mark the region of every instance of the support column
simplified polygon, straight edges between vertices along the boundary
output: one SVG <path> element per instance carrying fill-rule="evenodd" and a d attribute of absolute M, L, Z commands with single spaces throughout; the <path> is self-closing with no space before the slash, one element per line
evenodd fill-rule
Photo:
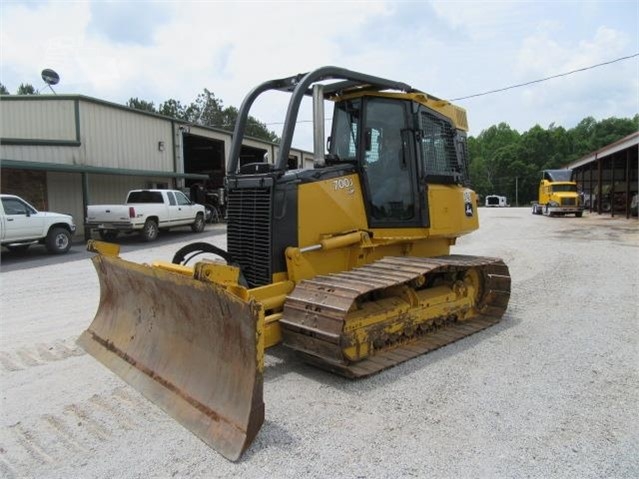
<path fill-rule="evenodd" d="M 626 152 L 625 176 L 626 182 L 625 200 L 626 219 L 630 219 L 630 207 L 631 203 L 630 190 L 630 149 L 627 149 Z"/>
<path fill-rule="evenodd" d="M 593 179 L 593 162 L 590 162 L 589 167 L 589 213 L 593 213 L 593 200 L 594 196 Z"/>
<path fill-rule="evenodd" d="M 597 192 L 597 212 L 600 216 L 602 212 L 602 163 L 600 158 L 597 158 L 598 177 Z"/>
<path fill-rule="evenodd" d="M 91 238 L 91 232 L 86 226 L 85 220 L 87 216 L 88 210 L 87 208 L 90 202 L 89 187 L 89 174 L 86 172 L 82 172 L 82 187 L 83 209 L 83 213 L 84 217 L 82 219 L 83 223 L 84 235 L 84 240 L 87 241 Z"/>
<path fill-rule="evenodd" d="M 613 154 L 610 161 L 611 163 L 611 184 L 610 193 L 611 213 L 611 217 L 614 217 L 615 211 L 615 162 L 616 158 L 614 154 Z"/>

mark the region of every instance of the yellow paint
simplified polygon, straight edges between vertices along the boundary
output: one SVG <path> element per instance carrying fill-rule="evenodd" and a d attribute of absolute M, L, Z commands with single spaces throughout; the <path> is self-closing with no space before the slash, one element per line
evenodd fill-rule
<path fill-rule="evenodd" d="M 298 208 L 298 243 L 300 247 L 309 246 L 320 243 L 324 236 L 346 231 L 363 230 L 367 229 L 367 223 L 362 190 L 359 178 L 355 173 L 341 177 L 300 185 L 298 192 L 299 203 Z"/>
<path fill-rule="evenodd" d="M 437 98 L 422 92 L 414 93 L 396 93 L 382 92 L 360 91 L 361 92 L 352 93 L 337 97 L 333 97 L 332 100 L 337 102 L 339 101 L 358 98 L 365 96 L 371 96 L 398 99 L 399 100 L 411 100 L 423 105 L 442 114 L 447 117 L 452 121 L 456 128 L 465 131 L 469 130 L 466 110 L 458 106 L 452 104 L 448 101 Z"/>
<path fill-rule="evenodd" d="M 87 243 L 87 251 L 97 253 L 106 256 L 118 256 L 120 251 L 120 245 L 96 240 L 89 240 Z"/>
<path fill-rule="evenodd" d="M 574 205 L 570 205 L 573 207 L 580 205 L 580 198 L 578 192 L 576 191 L 553 191 L 553 186 L 568 186 L 572 187 L 576 190 L 577 186 L 576 182 L 569 181 L 567 182 L 552 182 L 546 179 L 542 179 L 539 186 L 538 201 L 540 205 L 545 205 L 553 202 L 560 206 L 562 205 L 562 198 L 569 198 L 574 199 Z"/>

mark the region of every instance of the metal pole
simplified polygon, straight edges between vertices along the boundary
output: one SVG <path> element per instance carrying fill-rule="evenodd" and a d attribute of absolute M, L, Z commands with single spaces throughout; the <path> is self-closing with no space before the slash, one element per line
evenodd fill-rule
<path fill-rule="evenodd" d="M 518 177 L 516 177 L 516 207 L 518 207 L 519 206 L 518 201 Z"/>
<path fill-rule="evenodd" d="M 594 196 L 593 181 L 593 162 L 590 162 L 589 167 L 589 213 L 593 213 L 593 200 Z"/>
<path fill-rule="evenodd" d="M 611 213 L 611 217 L 614 217 L 615 209 L 615 162 L 616 158 L 614 154 L 613 154 L 610 161 L 611 163 L 611 182 L 610 197 Z"/>
<path fill-rule="evenodd" d="M 324 166 L 325 162 L 325 157 L 324 153 L 325 149 L 325 125 L 324 102 L 324 86 L 320 84 L 315 84 L 312 89 L 313 109 L 313 128 L 314 150 L 314 161 L 316 165 Z"/>
<path fill-rule="evenodd" d="M 630 217 L 630 206 L 631 202 L 630 193 L 630 150 L 629 147 L 626 151 L 626 156 L 625 175 L 626 185 L 625 200 L 626 218 L 629 219 Z"/>
<path fill-rule="evenodd" d="M 82 172 L 82 186 L 83 208 L 83 213 L 84 217 L 83 219 L 84 240 L 87 241 L 91 238 L 91 232 L 86 226 L 85 220 L 87 216 L 88 210 L 88 206 L 90 202 L 89 183 L 89 176 L 87 172 Z"/>
<path fill-rule="evenodd" d="M 597 203 L 597 212 L 600 216 L 601 215 L 602 211 L 602 163 L 601 158 L 597 159 L 596 157 L 597 161 L 598 173 L 598 180 Z"/>

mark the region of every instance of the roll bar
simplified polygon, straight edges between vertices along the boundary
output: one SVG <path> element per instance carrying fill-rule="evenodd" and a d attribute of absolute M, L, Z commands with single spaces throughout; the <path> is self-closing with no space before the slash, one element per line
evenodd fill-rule
<path fill-rule="evenodd" d="M 279 152 L 274 165 L 275 170 L 285 171 L 301 101 L 304 96 L 313 96 L 312 84 L 327 80 L 341 80 L 336 82 L 323 85 L 323 94 L 325 99 L 341 94 L 364 91 L 397 90 L 407 92 L 420 92 L 404 83 L 373 76 L 333 66 L 325 66 L 310 72 L 285 78 L 267 81 L 259 85 L 249 92 L 243 101 L 236 120 L 231 148 L 228 175 L 235 175 L 238 170 L 240 153 L 250 109 L 257 97 L 266 91 L 275 90 L 292 93 L 285 118 Z"/>

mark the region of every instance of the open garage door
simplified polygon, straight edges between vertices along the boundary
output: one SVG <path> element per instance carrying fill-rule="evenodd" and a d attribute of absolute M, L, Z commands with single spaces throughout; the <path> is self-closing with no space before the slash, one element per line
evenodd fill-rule
<path fill-rule="evenodd" d="M 198 180 L 186 180 L 185 186 L 189 189 L 191 199 L 196 202 L 205 206 L 207 214 L 207 222 L 220 222 L 225 216 L 224 180 L 226 173 L 226 164 L 224 152 L 224 141 L 186 133 L 183 138 L 184 169 L 185 173 L 203 174 L 208 175 L 208 180 L 204 181 Z"/>
<path fill-rule="evenodd" d="M 264 149 L 242 145 L 240 153 L 240 167 L 250 163 L 257 163 L 264 162 L 267 151 L 268 150 Z"/>

